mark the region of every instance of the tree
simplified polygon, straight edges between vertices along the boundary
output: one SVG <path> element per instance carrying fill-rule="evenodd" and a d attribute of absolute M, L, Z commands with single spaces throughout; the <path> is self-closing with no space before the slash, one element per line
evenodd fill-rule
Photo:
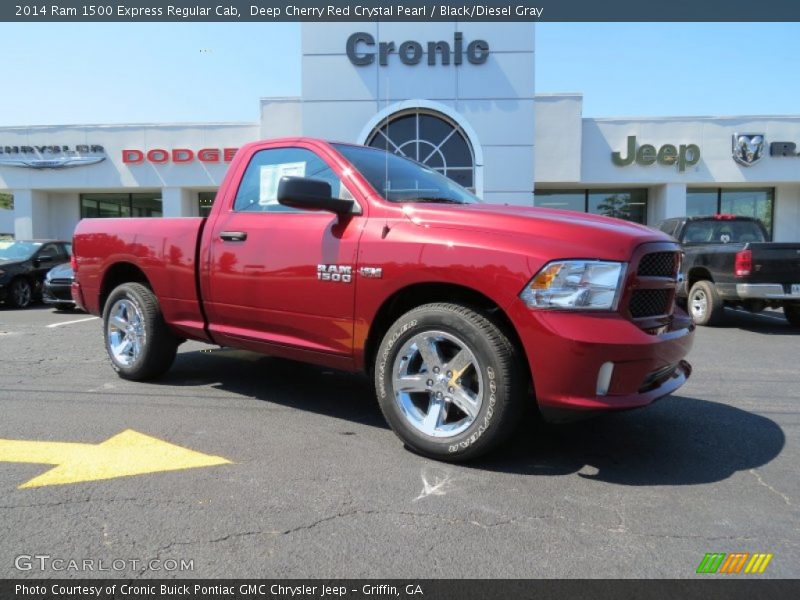
<path fill-rule="evenodd" d="M 6 209 L 13 210 L 14 206 L 13 195 L 6 193 L 0 193 L 0 209 Z"/>
<path fill-rule="evenodd" d="M 598 211 L 601 215 L 623 219 L 630 219 L 631 213 L 627 195 L 614 194 L 604 198 L 604 199 L 597 207 Z"/>

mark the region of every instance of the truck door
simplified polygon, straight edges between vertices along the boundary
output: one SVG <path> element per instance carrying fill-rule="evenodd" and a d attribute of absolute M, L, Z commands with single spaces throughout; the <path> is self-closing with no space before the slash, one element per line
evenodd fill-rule
<path fill-rule="evenodd" d="M 275 147 L 255 151 L 246 169 L 234 198 L 219 198 L 229 206 L 221 206 L 216 218 L 212 221 L 204 295 L 210 331 L 220 345 L 232 342 L 264 351 L 276 346 L 284 350 L 283 354 L 292 356 L 292 349 L 305 354 L 298 358 L 310 359 L 305 353 L 321 353 L 349 359 L 352 353 L 354 307 L 358 242 L 365 220 L 363 215 L 338 216 L 330 212 L 293 209 L 276 203 L 277 183 L 281 176 L 303 176 L 330 182 L 334 197 L 356 199 L 330 163 L 314 149 L 300 147 Z"/>

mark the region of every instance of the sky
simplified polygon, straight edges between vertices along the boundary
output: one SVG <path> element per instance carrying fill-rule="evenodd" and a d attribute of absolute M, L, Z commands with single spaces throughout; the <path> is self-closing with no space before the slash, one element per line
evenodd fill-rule
<path fill-rule="evenodd" d="M 258 121 L 259 97 L 300 95 L 300 25 L 296 23 L 75 23 L 1 23 L 0 32 L 5 54 L 2 72 L 4 93 L 0 94 L 0 126 L 70 124 Z M 800 24 L 764 24 L 540 23 L 536 30 L 536 92 L 581 92 L 584 96 L 584 117 L 800 114 L 800 68 L 796 59 Z"/>

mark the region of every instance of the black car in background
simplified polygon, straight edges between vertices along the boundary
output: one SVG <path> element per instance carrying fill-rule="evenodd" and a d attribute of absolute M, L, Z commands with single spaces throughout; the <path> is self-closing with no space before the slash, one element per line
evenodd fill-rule
<path fill-rule="evenodd" d="M 756 218 L 724 214 L 717 215 L 671 218 L 660 222 L 656 228 L 670 235 L 682 244 L 684 256 L 681 272 L 683 281 L 678 290 L 678 296 L 687 299 L 688 310 L 698 325 L 712 325 L 720 323 L 724 317 L 724 306 L 740 307 L 751 312 L 758 312 L 768 307 L 783 308 L 786 319 L 794 326 L 800 326 L 800 243 L 780 243 L 768 242 L 768 234 L 762 223 Z"/>
<path fill-rule="evenodd" d="M 47 272 L 55 266 L 70 261 L 71 243 L 54 240 L 17 240 L 10 242 L 0 242 L 0 301 L 17 308 L 23 308 L 42 297 L 43 282 Z"/>
<path fill-rule="evenodd" d="M 52 305 L 58 310 L 71 310 L 75 308 L 75 304 L 72 298 L 71 291 L 71 286 L 74 279 L 74 272 L 70 263 L 63 263 L 48 271 L 45 277 L 42 296 L 43 302 L 47 304 Z"/>

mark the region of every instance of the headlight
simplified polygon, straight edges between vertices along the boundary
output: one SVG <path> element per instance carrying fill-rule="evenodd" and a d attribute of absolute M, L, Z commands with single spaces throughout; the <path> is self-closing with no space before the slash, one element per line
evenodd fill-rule
<path fill-rule="evenodd" d="M 521 299 L 531 308 L 540 308 L 582 310 L 612 310 L 616 308 L 625 272 L 626 263 L 584 260 L 571 260 L 550 262 L 541 269 L 520 294 Z"/>

